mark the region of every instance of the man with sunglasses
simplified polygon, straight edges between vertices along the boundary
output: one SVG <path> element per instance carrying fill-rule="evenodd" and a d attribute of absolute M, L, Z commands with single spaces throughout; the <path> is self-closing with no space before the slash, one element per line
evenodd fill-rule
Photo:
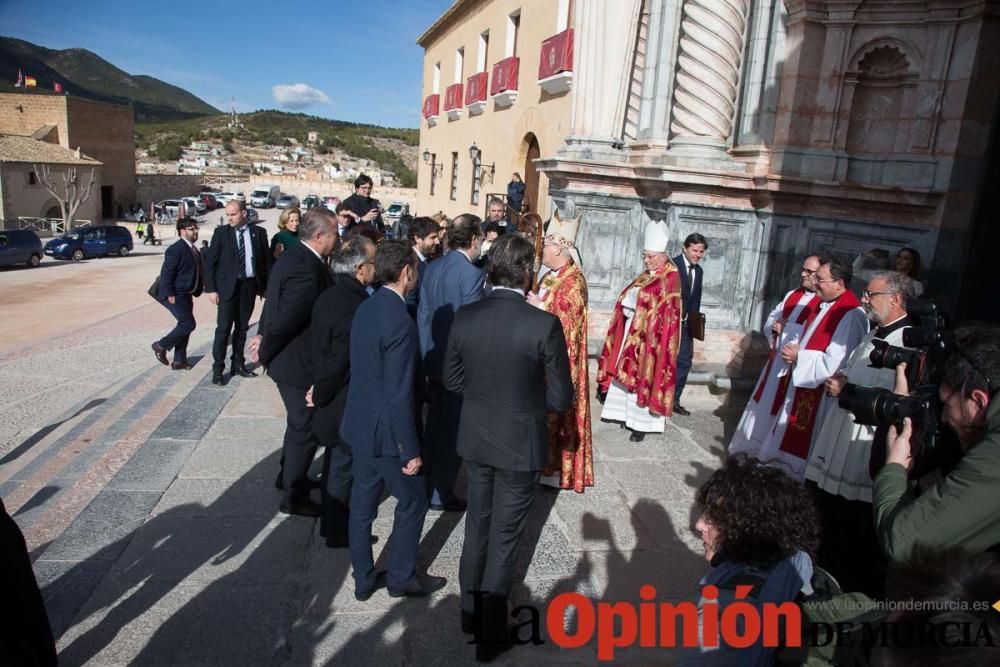
<path fill-rule="evenodd" d="M 790 367 L 781 378 L 771 408 L 776 420 L 757 457 L 763 461 L 774 461 L 799 480 L 803 478 L 812 436 L 826 381 L 840 370 L 849 355 L 858 345 L 869 329 L 867 318 L 856 296 L 848 289 L 852 276 L 850 264 L 831 256 L 821 255 L 818 260 L 820 265 L 815 276 L 816 291 L 820 299 L 819 307 L 808 317 L 801 339 L 782 345 L 780 359 Z"/>
<path fill-rule="evenodd" d="M 803 259 L 800 272 L 800 286 L 796 289 L 789 291 L 769 315 L 762 331 L 769 338 L 770 354 L 744 412 L 731 439 L 728 450 L 730 454 L 745 453 L 756 458 L 763 444 L 772 432 L 777 416 L 772 408 L 781 378 L 788 373 L 789 366 L 780 357 L 781 349 L 785 344 L 799 339 L 809 318 L 818 307 L 820 300 L 816 293 L 815 275 L 820 266 L 818 254 L 811 254 Z"/>
<path fill-rule="evenodd" d="M 884 573 L 872 557 L 877 550 L 871 514 L 872 482 L 869 464 L 877 427 L 855 423 L 853 413 L 840 407 L 838 402 L 841 391 L 846 384 L 892 390 L 896 376 L 894 368 L 872 368 L 869 358 L 877 339 L 898 347 L 903 347 L 903 331 L 911 325 L 906 308 L 908 300 L 916 298 L 917 289 L 913 280 L 898 272 L 880 272 L 872 275 L 862 295 L 862 305 L 873 327 L 851 354 L 843 368 L 824 382 L 825 394 L 817 419 L 805 474 L 807 485 L 814 489 L 823 524 L 822 537 L 818 556 L 819 564 L 834 575 L 844 590 L 861 591 L 873 597 L 880 596 Z"/>
<path fill-rule="evenodd" d="M 938 547 L 961 547 L 972 552 L 997 551 L 1000 546 L 1000 446 L 1000 399 L 997 395 L 1000 384 L 1000 325 L 972 325 L 955 330 L 953 344 L 940 366 L 939 397 L 942 403 L 942 421 L 956 432 L 963 453 L 955 467 L 933 486 L 921 493 L 907 479 L 913 464 L 911 439 L 915 425 L 906 417 L 902 429 L 889 428 L 886 463 L 875 478 L 873 496 L 876 533 L 883 552 L 893 563 L 906 559 L 917 543 Z M 905 369 L 897 369 L 897 391 L 905 388 Z"/>

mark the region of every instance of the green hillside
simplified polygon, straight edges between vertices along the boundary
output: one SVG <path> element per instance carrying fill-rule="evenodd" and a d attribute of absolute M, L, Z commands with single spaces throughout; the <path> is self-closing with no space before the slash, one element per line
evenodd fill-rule
<path fill-rule="evenodd" d="M 376 145 L 376 140 L 385 140 L 415 147 L 419 145 L 419 130 L 406 128 L 388 128 L 320 118 L 301 113 L 290 113 L 273 110 L 263 110 L 239 116 L 245 129 L 236 134 L 227 128 L 228 115 L 219 115 L 164 122 L 136 123 L 136 145 L 142 148 L 155 148 L 156 154 L 166 160 L 179 153 L 180 147 L 194 140 L 219 139 L 225 142 L 239 141 L 256 142 L 281 146 L 289 144 L 288 137 L 305 145 L 309 131 L 316 131 L 323 145 L 318 149 L 321 154 L 335 148 L 351 156 L 376 162 L 383 168 L 394 172 L 404 187 L 416 187 L 416 175 L 395 150 Z"/>
<path fill-rule="evenodd" d="M 20 92 L 52 93 L 54 81 L 61 83 L 65 92 L 85 98 L 134 106 L 137 121 L 177 119 L 209 114 L 219 114 L 218 110 L 187 91 L 149 76 L 128 74 L 90 51 L 83 49 L 53 50 L 11 37 L 0 37 L 0 89 L 7 91 L 12 90 L 18 71 L 36 77 L 38 89 L 19 89 Z"/>

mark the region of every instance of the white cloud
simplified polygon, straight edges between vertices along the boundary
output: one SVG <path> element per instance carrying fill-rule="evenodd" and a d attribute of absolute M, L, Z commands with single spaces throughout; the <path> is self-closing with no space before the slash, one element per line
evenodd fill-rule
<path fill-rule="evenodd" d="M 283 108 L 292 109 L 302 109 L 317 104 L 334 104 L 327 94 L 318 89 L 309 86 L 303 83 L 294 84 L 280 84 L 273 86 L 272 90 L 275 101 Z"/>

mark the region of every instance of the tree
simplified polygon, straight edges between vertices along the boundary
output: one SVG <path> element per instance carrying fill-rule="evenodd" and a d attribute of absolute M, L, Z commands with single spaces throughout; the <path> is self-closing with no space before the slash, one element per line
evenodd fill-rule
<path fill-rule="evenodd" d="M 66 231 L 72 229 L 75 216 L 81 205 L 89 199 L 96 181 L 94 168 L 90 169 L 89 183 L 81 189 L 76 166 L 67 167 L 62 176 L 62 187 L 57 189 L 56 184 L 53 180 L 50 166 L 46 164 L 38 165 L 32 165 L 40 183 L 59 202 Z"/>

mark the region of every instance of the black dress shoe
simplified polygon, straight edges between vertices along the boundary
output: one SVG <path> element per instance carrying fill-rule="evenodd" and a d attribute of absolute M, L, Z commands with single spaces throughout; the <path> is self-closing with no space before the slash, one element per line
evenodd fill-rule
<path fill-rule="evenodd" d="M 461 512 L 466 510 L 467 506 L 467 501 L 459 498 L 455 498 L 443 504 L 430 504 L 429 509 L 436 511 L 448 511 Z"/>
<path fill-rule="evenodd" d="M 177 361 L 171 363 L 172 370 L 190 370 L 194 367 L 192 365 L 186 362 L 175 362 Z"/>
<path fill-rule="evenodd" d="M 279 511 L 284 514 L 300 516 L 311 518 L 316 518 L 320 516 L 321 512 L 320 504 L 310 501 L 300 504 L 294 504 L 283 502 L 279 504 Z"/>
<path fill-rule="evenodd" d="M 247 369 L 243 364 L 239 366 L 233 366 L 231 369 L 231 375 L 237 375 L 246 378 L 250 378 L 257 377 L 257 373 L 251 371 Z"/>
<path fill-rule="evenodd" d="M 375 591 L 385 586 L 386 582 L 386 573 L 383 571 L 377 571 L 375 582 L 372 588 L 361 591 L 356 589 L 354 594 L 357 601 L 366 601 L 371 598 Z"/>
<path fill-rule="evenodd" d="M 644 439 L 646 434 L 642 432 L 633 431 L 629 439 L 633 442 L 642 442 Z"/>
<path fill-rule="evenodd" d="M 678 404 L 679 405 L 674 405 L 673 409 L 673 413 L 678 414 L 682 416 L 690 416 L 691 412 L 689 410 Z"/>
<path fill-rule="evenodd" d="M 398 588 L 388 587 L 388 594 L 393 598 L 405 597 L 426 597 L 434 592 L 442 589 L 448 581 L 443 577 L 428 576 L 415 578 L 410 584 L 402 588 Z"/>
<path fill-rule="evenodd" d="M 223 386 L 227 383 L 222 373 L 217 373 L 216 371 L 213 375 L 211 380 L 212 384 L 219 386 Z"/>
<path fill-rule="evenodd" d="M 160 346 L 157 342 L 153 342 L 151 347 L 157 360 L 162 364 L 166 366 L 171 364 L 170 363 L 167 358 L 167 350 Z"/>

